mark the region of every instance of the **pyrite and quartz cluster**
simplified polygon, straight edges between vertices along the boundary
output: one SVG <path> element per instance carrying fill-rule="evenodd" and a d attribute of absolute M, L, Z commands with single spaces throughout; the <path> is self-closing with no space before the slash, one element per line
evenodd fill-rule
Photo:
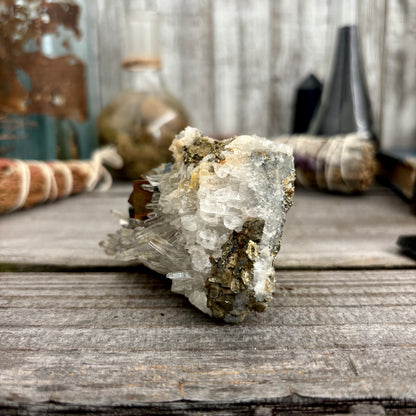
<path fill-rule="evenodd" d="M 276 280 L 273 262 L 279 250 L 286 213 L 292 204 L 295 174 L 292 151 L 288 145 L 274 143 L 264 138 L 244 135 L 220 141 L 205 136 L 197 129 L 188 127 L 175 138 L 170 148 L 175 162 L 162 165 L 147 174 L 144 179 L 135 182 L 134 190 L 129 200 L 134 209 L 134 218 L 127 219 L 120 230 L 101 243 L 107 253 L 120 259 L 139 262 L 172 279 L 172 291 L 185 295 L 191 303 L 208 315 L 232 323 L 241 322 L 249 311 L 264 312 L 273 294 Z"/>

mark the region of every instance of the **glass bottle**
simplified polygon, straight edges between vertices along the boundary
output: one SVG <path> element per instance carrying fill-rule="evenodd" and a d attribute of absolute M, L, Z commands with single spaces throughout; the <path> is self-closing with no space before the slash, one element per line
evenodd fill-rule
<path fill-rule="evenodd" d="M 0 157 L 47 160 L 52 159 L 88 158 L 96 145 L 95 118 L 91 97 L 94 93 L 91 81 L 92 75 L 92 64 L 88 60 L 90 47 L 87 30 L 87 0 L 58 0 L 54 1 L 34 0 L 3 0 L 0 5 L 0 48 L 1 52 L 0 67 Z"/>
<path fill-rule="evenodd" d="M 124 179 L 136 179 L 141 175 L 162 163 L 171 161 L 169 147 L 176 134 L 185 128 L 188 124 L 188 117 L 184 108 L 167 90 L 164 84 L 161 73 L 161 63 L 159 51 L 159 15 L 154 12 L 137 11 L 129 14 L 125 46 L 125 58 L 122 63 L 123 71 L 123 91 L 103 109 L 98 119 L 99 139 L 101 145 L 115 144 L 124 162 L 123 168 L 114 172 L 117 177 Z"/>

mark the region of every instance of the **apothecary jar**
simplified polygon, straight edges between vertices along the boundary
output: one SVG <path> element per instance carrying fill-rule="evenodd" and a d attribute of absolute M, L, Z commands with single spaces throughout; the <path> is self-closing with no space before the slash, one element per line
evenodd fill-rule
<path fill-rule="evenodd" d="M 86 158 L 90 156 L 91 150 L 96 146 L 94 103 L 92 99 L 95 95 L 92 82 L 94 63 L 89 61 L 92 55 L 87 30 L 88 11 L 87 6 L 88 0 L 0 0 L 0 157 L 47 160 L 54 159 Z"/>

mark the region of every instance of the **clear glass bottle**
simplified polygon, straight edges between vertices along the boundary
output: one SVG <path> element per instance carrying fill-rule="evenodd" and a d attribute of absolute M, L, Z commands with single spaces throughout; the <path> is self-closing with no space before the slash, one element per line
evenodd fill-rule
<path fill-rule="evenodd" d="M 91 99 L 94 93 L 91 81 L 93 63 L 89 62 L 90 48 L 87 27 L 88 0 L 57 0 L 53 1 L 35 0 L 4 0 L 0 5 L 0 47 L 1 51 L 0 68 L 0 157 L 47 160 L 52 159 L 88 158 L 96 144 L 94 104 Z"/>
<path fill-rule="evenodd" d="M 123 168 L 114 172 L 117 177 L 125 179 L 136 179 L 141 175 L 162 163 L 170 161 L 171 157 L 169 147 L 176 134 L 188 125 L 188 116 L 182 104 L 170 94 L 164 84 L 161 72 L 161 62 L 159 50 L 159 16 L 156 12 L 142 11 L 136 11 L 129 14 L 125 46 L 125 58 L 122 63 L 123 69 L 123 91 L 103 109 L 98 119 L 99 139 L 101 145 L 115 144 L 124 162 Z"/>

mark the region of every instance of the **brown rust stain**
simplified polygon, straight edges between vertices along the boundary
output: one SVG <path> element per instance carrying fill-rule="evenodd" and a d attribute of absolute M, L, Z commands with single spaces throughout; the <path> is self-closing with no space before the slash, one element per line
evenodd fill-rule
<path fill-rule="evenodd" d="M 183 399 L 184 395 L 184 391 L 183 387 L 184 383 L 183 380 L 179 380 L 178 383 L 178 388 L 179 394 Z"/>
<path fill-rule="evenodd" d="M 31 79 L 31 87 L 28 93 L 27 98 L 26 113 L 35 114 L 47 114 L 57 118 L 69 118 L 81 122 L 85 121 L 88 115 L 86 83 L 85 64 L 78 58 L 72 55 L 67 55 L 56 58 L 50 58 L 46 57 L 39 52 L 35 52 L 26 54 L 26 58 L 21 67 Z"/>
<path fill-rule="evenodd" d="M 50 3 L 45 0 L 33 0 L 30 5 L 17 5 L 15 1 L 9 0 L 4 0 L 3 8 L 0 13 L 0 19 L 2 23 L 0 30 L 0 77 L 2 81 L 0 85 L 0 113 L 31 114 L 47 114 L 56 118 L 67 118 L 82 122 L 86 120 L 88 116 L 85 63 L 70 53 L 68 40 L 63 40 L 62 45 L 68 51 L 67 55 L 56 58 L 50 58 L 43 55 L 40 49 L 41 39 L 44 34 L 57 34 L 60 25 L 72 31 L 76 37 L 80 38 L 79 20 L 81 11 L 80 6 L 68 1 Z M 23 71 L 30 81 L 29 85 L 23 85 L 18 76 L 18 71 Z M 35 48 L 29 51 L 27 49 L 28 42 L 34 42 Z"/>

